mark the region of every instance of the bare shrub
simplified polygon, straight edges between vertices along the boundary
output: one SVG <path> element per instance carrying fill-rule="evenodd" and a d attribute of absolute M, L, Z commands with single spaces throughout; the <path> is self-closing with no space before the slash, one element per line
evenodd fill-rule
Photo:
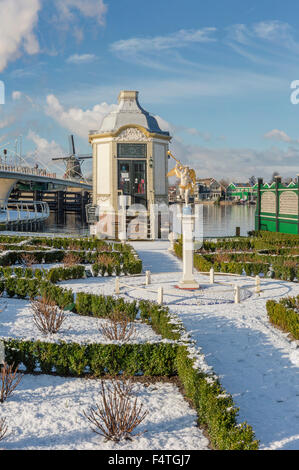
<path fill-rule="evenodd" d="M 294 260 L 289 259 L 285 260 L 283 264 L 284 264 L 285 267 L 294 268 L 298 267 L 297 266 L 297 261 L 295 260 Z"/>
<path fill-rule="evenodd" d="M 70 267 L 76 265 L 80 263 L 80 257 L 78 254 L 70 252 L 69 252 L 65 254 L 63 259 L 63 263 L 65 267 Z"/>
<path fill-rule="evenodd" d="M 91 407 L 88 414 L 84 412 L 85 417 L 89 420 L 92 425 L 92 431 L 103 436 L 108 440 L 118 442 L 122 439 L 127 439 L 131 440 L 131 435 L 134 430 L 145 418 L 148 414 L 148 410 L 144 410 L 143 404 L 138 404 L 137 399 L 132 397 L 132 385 L 118 381 L 113 381 L 108 385 L 101 381 L 101 390 L 100 388 L 101 403 L 96 403 L 96 407 Z M 140 433 L 134 436 L 142 434 Z"/>
<path fill-rule="evenodd" d="M 106 245 L 104 245 L 100 246 L 99 250 L 101 251 L 99 252 L 111 252 L 112 250 L 112 245 L 108 244 Z"/>
<path fill-rule="evenodd" d="M 21 256 L 21 264 L 25 267 L 30 267 L 34 264 L 36 263 L 36 259 L 34 255 L 29 253 L 23 253 Z"/>
<path fill-rule="evenodd" d="M 230 261 L 230 257 L 229 254 L 223 253 L 217 253 L 215 257 L 215 260 L 219 263 L 224 262 L 228 262 Z"/>
<path fill-rule="evenodd" d="M 73 242 L 70 242 L 68 249 L 74 251 L 76 251 L 78 248 L 78 243 L 75 241 L 71 241 Z"/>
<path fill-rule="evenodd" d="M 134 324 L 126 314 L 120 311 L 116 310 L 110 314 L 110 316 L 105 319 L 105 324 L 102 324 L 99 328 L 100 333 L 106 338 L 110 340 L 116 340 L 126 342 L 134 337 L 136 333 L 136 329 Z"/>
<path fill-rule="evenodd" d="M 114 257 L 106 253 L 102 253 L 98 255 L 97 260 L 98 264 L 103 264 L 107 267 L 112 265 L 116 262 L 115 261 Z"/>
<path fill-rule="evenodd" d="M 1 369 L 0 378 L 0 403 L 3 403 L 13 392 L 21 380 L 23 376 L 23 374 L 18 373 L 18 367 L 14 368 L 14 363 L 10 366 L 6 363 L 4 363 Z"/>
<path fill-rule="evenodd" d="M 33 320 L 38 329 L 44 334 L 53 334 L 58 332 L 62 325 L 66 317 L 66 313 L 58 307 L 55 302 L 51 300 L 46 297 L 43 297 L 36 300 L 31 301 L 31 308 L 33 312 Z"/>
<path fill-rule="evenodd" d="M 8 428 L 6 424 L 6 419 L 4 418 L 0 418 L 0 441 L 3 440 L 7 432 Z"/>

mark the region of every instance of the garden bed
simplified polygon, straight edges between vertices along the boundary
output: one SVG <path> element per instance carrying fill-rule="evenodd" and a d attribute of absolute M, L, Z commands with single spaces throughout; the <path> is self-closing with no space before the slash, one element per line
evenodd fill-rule
<path fill-rule="evenodd" d="M 208 450 L 209 442 L 197 425 L 197 415 L 184 399 L 177 387 L 171 383 L 134 383 L 133 394 L 149 413 L 143 422 L 136 429 L 136 433 L 143 433 L 138 437 L 116 443 L 111 441 L 105 442 L 105 438 L 93 432 L 90 424 L 84 414 L 100 400 L 100 385 L 99 380 L 72 378 L 44 375 L 25 375 L 11 398 L 4 403 L 0 405 L 0 419 L 5 417 L 8 427 L 7 436 L 0 444 L 0 449 L 13 450 L 81 450 L 163 450 Z"/>

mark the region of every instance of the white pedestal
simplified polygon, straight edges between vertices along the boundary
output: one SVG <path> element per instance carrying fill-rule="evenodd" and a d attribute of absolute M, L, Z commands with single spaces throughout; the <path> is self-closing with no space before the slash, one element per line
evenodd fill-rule
<path fill-rule="evenodd" d="M 126 207 L 128 202 L 127 200 L 127 196 L 120 195 L 119 198 L 118 219 L 119 224 L 118 227 L 118 237 L 121 241 L 124 244 L 127 238 L 126 221 Z"/>
<path fill-rule="evenodd" d="M 183 208 L 182 222 L 183 242 L 183 276 L 179 284 L 179 288 L 192 289 L 198 289 L 199 285 L 194 277 L 193 270 L 194 266 L 193 259 L 194 248 L 193 235 L 193 219 L 191 209 L 188 205 Z"/>
<path fill-rule="evenodd" d="M 167 251 L 174 252 L 174 247 L 175 243 L 178 238 L 178 234 L 174 232 L 171 232 L 168 237 L 169 242 L 170 240 L 170 245 L 168 249 L 169 250 Z"/>
<path fill-rule="evenodd" d="M 154 240 L 158 239 L 158 232 L 159 234 L 158 225 L 158 209 L 156 204 L 151 204 L 150 209 L 150 235 L 152 240 Z"/>

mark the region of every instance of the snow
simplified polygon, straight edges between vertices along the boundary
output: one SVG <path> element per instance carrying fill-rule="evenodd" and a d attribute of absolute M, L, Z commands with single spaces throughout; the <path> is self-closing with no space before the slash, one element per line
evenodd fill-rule
<path fill-rule="evenodd" d="M 34 323 L 29 301 L 17 299 L 5 299 L 3 298 L 0 303 L 0 338 L 13 338 L 22 339 L 26 341 L 34 340 L 38 340 L 51 343 L 62 341 L 69 343 L 85 344 L 98 343 L 104 344 L 113 343 L 118 343 L 118 341 L 109 340 L 99 332 L 99 327 L 106 323 L 105 319 L 91 317 L 78 315 L 70 312 L 66 312 L 66 318 L 60 329 L 56 334 L 48 335 L 43 335 Z M 170 342 L 164 339 L 159 335 L 155 334 L 151 327 L 143 323 L 134 322 L 135 331 L 133 335 L 126 343 L 143 343 Z"/>
<path fill-rule="evenodd" d="M 71 450 L 148 450 L 208 450 L 208 441 L 196 425 L 197 415 L 184 399 L 175 385 L 170 383 L 157 383 L 149 384 L 135 383 L 133 387 L 133 394 L 149 413 L 143 422 L 136 428 L 135 433 L 143 433 L 129 441 L 123 441 L 116 443 L 109 441 L 105 442 L 104 437 L 92 432 L 91 425 L 82 412 L 88 413 L 95 404 L 101 402 L 99 393 L 100 389 L 100 381 L 96 379 L 81 379 L 42 375 L 24 375 L 20 383 L 12 395 L 0 407 L 0 418 L 5 418 L 9 428 L 5 439 L 0 442 L 0 449 L 15 450 L 44 450 L 48 449 Z"/>
<path fill-rule="evenodd" d="M 298 342 L 290 340 L 289 336 L 276 328 L 269 323 L 266 311 L 266 301 L 299 294 L 299 283 L 261 279 L 261 295 L 255 294 L 255 279 L 244 276 L 216 276 L 216 280 L 225 283 L 218 286 L 209 286 L 207 276 L 197 274 L 196 277 L 203 289 L 197 292 L 180 291 L 174 288 L 181 277 L 181 262 L 168 252 L 169 242 L 158 242 L 136 242 L 132 243 L 143 262 L 144 271 L 149 270 L 153 273 L 151 285 L 144 287 L 145 277 L 133 278 L 120 278 L 121 282 L 132 287 L 121 287 L 121 294 L 126 300 L 144 298 L 156 300 L 158 287 L 163 286 L 165 290 L 164 299 L 172 314 L 179 316 L 195 344 L 192 352 L 196 358 L 196 365 L 207 372 L 213 370 L 219 377 L 222 384 L 227 392 L 232 394 L 235 404 L 240 407 L 239 422 L 246 420 L 253 428 L 262 449 L 299 449 L 299 353 Z M 107 278 L 90 279 L 69 281 L 61 284 L 77 292 L 81 290 L 109 294 L 114 292 L 114 280 Z M 243 296 L 239 305 L 227 300 L 232 299 L 234 284 L 240 285 Z"/>

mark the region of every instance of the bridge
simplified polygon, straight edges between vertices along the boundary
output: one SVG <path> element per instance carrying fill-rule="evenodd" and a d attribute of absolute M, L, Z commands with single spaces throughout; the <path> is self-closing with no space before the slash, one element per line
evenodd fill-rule
<path fill-rule="evenodd" d="M 76 188 L 84 189 L 89 192 L 93 186 L 81 180 L 75 179 L 70 179 L 58 178 L 55 173 L 51 173 L 44 169 L 34 168 L 22 166 L 16 166 L 4 164 L 0 164 L 0 203 L 6 204 L 9 198 L 11 192 L 15 185 L 19 181 L 23 181 L 45 183 L 51 183 L 56 186 Z"/>

